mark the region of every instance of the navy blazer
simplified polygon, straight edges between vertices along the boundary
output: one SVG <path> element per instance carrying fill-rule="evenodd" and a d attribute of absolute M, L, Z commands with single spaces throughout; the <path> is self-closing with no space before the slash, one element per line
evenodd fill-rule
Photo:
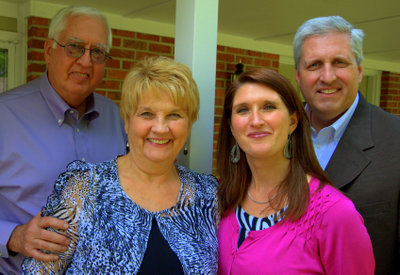
<path fill-rule="evenodd" d="M 345 131 L 326 168 L 326 172 L 334 185 L 348 195 L 364 219 L 366 227 L 371 238 L 376 262 L 376 274 L 397 274 L 400 269 L 399 263 L 400 259 L 399 199 L 400 193 L 400 117 L 389 113 L 367 102 L 365 98 L 360 94 L 359 103 Z"/>

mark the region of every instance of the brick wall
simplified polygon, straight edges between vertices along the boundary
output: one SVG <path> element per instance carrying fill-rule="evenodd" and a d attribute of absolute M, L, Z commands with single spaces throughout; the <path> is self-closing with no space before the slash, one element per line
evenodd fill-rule
<path fill-rule="evenodd" d="M 400 116 L 400 73 L 394 73 L 383 71 L 381 79 L 381 88 L 380 107 L 389 112 Z"/>
<path fill-rule="evenodd" d="M 48 33 L 48 27 L 50 20 L 48 19 L 36 17 L 30 17 L 28 20 L 28 42 L 27 56 L 27 81 L 32 80 L 42 75 L 46 68 L 46 64 L 44 60 L 44 43 L 47 37 Z"/>

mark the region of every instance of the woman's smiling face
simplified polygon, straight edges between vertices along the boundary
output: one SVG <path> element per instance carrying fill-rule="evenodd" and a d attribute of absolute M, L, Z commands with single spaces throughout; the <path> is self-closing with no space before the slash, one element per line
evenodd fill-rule
<path fill-rule="evenodd" d="M 254 158 L 266 158 L 273 157 L 284 158 L 283 151 L 289 134 L 293 132 L 297 125 L 297 118 L 296 114 L 290 115 L 286 106 L 277 92 L 270 88 L 259 84 L 251 83 L 247 83 L 238 89 L 233 101 L 231 120 L 231 129 L 232 133 L 240 147 L 245 153 L 248 159 Z"/>
<path fill-rule="evenodd" d="M 128 122 L 125 127 L 128 135 L 129 144 L 131 149 L 130 153 L 134 153 L 134 158 L 139 161 L 144 161 L 149 160 L 153 162 L 174 162 L 179 152 L 185 144 L 186 140 L 190 133 L 190 124 L 187 112 L 180 106 L 176 105 L 168 93 L 145 91 L 135 113 L 131 115 Z"/>

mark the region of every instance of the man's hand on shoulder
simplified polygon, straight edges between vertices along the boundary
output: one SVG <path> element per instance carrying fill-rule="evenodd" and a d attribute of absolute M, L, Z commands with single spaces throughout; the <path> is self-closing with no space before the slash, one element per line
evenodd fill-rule
<path fill-rule="evenodd" d="M 65 252 L 70 242 L 68 238 L 62 235 L 52 231 L 46 230 L 46 228 L 51 227 L 57 230 L 66 230 L 68 227 L 68 223 L 59 219 L 52 217 L 41 217 L 39 213 L 27 223 L 16 227 L 12 233 L 8 242 L 7 245 L 8 250 L 21 253 L 25 256 L 34 258 L 41 261 L 54 261 L 58 259 L 57 254 L 48 254 L 41 251 L 42 250 L 57 252 Z"/>

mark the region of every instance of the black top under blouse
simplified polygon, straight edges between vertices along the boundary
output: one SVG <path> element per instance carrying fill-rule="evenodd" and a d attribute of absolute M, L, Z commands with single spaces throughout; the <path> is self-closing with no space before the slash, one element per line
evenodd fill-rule
<path fill-rule="evenodd" d="M 146 251 L 140 268 L 138 274 L 146 275 L 151 274 L 158 274 L 169 275 L 184 274 L 181 262 L 179 260 L 176 254 L 173 252 L 168 243 L 162 235 L 159 229 L 157 222 L 155 218 L 152 219 L 152 225 Z"/>

